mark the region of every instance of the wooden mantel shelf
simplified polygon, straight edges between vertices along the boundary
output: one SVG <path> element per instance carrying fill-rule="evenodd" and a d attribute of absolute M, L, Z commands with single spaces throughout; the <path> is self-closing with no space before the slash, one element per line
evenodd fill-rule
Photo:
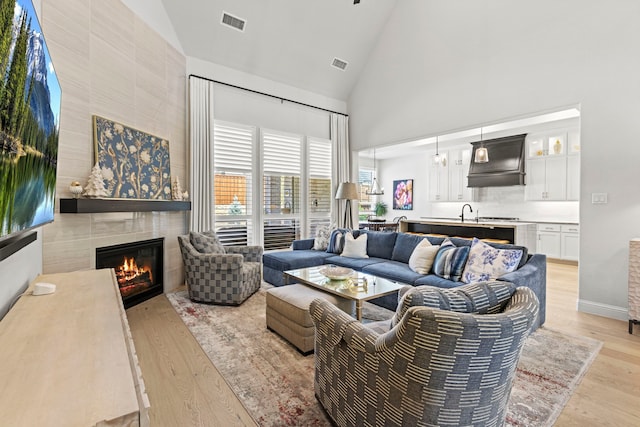
<path fill-rule="evenodd" d="M 88 199 L 60 198 L 60 213 L 93 213 L 116 212 L 142 212 L 165 211 L 187 211 L 191 210 L 191 201 L 157 200 L 117 199 Z"/>

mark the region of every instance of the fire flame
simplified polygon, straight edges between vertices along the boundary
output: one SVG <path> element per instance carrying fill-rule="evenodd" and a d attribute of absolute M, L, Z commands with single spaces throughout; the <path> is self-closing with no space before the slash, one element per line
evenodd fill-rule
<path fill-rule="evenodd" d="M 151 269 L 147 266 L 138 267 L 135 258 L 124 257 L 123 263 L 116 271 L 119 284 L 120 283 L 124 283 L 144 274 L 148 273 L 150 281 L 153 281 Z"/>

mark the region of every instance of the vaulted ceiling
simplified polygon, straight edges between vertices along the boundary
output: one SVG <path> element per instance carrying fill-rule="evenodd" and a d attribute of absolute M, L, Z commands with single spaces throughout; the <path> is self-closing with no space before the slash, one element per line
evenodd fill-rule
<path fill-rule="evenodd" d="M 357 5 L 351 0 L 161 0 L 186 55 L 232 68 L 336 99 L 346 101 L 381 34 L 397 0 L 363 0 Z M 247 21 L 244 32 L 222 25 L 220 20 L 224 12 Z M 345 61 L 349 64 L 344 71 L 331 66 L 334 57 Z"/>

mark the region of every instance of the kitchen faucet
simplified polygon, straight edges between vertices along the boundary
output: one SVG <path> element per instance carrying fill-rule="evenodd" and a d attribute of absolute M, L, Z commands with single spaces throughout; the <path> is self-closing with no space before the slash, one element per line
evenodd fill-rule
<path fill-rule="evenodd" d="M 461 222 L 464 222 L 464 210 L 468 205 L 470 213 L 474 212 L 470 204 L 466 203 L 467 204 L 464 204 L 462 208 L 460 218 L 461 216 Z"/>

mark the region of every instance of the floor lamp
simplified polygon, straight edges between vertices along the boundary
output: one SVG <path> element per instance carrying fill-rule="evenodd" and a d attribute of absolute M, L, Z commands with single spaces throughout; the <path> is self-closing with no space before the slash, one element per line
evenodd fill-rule
<path fill-rule="evenodd" d="M 345 210 L 344 215 L 344 221 L 343 223 L 345 228 L 353 229 L 353 225 L 351 207 L 351 200 L 355 200 L 360 199 L 356 187 L 356 183 L 344 182 L 339 184 L 336 194 L 335 198 L 338 200 L 346 200 Z"/>

